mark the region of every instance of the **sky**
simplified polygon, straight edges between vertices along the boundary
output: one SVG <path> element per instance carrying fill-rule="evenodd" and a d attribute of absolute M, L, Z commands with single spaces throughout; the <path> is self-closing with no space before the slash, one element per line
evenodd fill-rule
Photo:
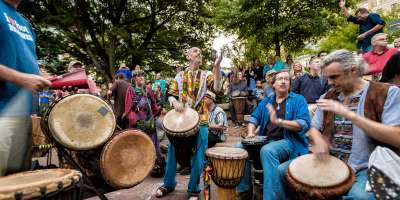
<path fill-rule="evenodd" d="M 227 44 L 230 48 L 232 45 L 232 41 L 234 41 L 234 37 L 232 36 L 227 36 L 222 33 L 220 33 L 219 36 L 214 39 L 212 47 L 213 49 L 218 51 L 218 56 L 219 54 L 219 52 L 223 45 Z M 221 68 L 230 68 L 231 66 L 231 59 L 225 56 L 222 61 L 221 64 Z"/>

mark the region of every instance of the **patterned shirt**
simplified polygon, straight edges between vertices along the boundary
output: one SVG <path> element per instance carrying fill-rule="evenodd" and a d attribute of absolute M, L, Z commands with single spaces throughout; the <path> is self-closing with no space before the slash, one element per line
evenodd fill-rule
<path fill-rule="evenodd" d="M 176 76 L 171 82 L 169 93 L 171 95 L 179 98 L 180 101 L 184 102 L 186 107 L 190 107 L 198 111 L 200 118 L 202 122 L 208 122 L 208 112 L 204 102 L 203 98 L 207 90 L 214 90 L 214 75 L 209 71 L 204 71 L 200 70 L 192 71 L 188 68 L 183 71 L 179 72 Z"/>
<path fill-rule="evenodd" d="M 353 124 L 351 120 L 345 119 L 344 117 L 334 114 L 334 132 L 332 136 L 332 147 L 330 151 L 331 155 L 335 156 L 345 162 L 347 162 L 351 152 L 353 136 Z M 357 112 L 357 107 L 359 103 L 362 94 L 362 90 L 361 92 L 351 98 L 350 102 L 348 106 L 351 111 Z M 344 103 L 344 98 L 341 94 L 338 98 L 341 103 Z"/>
<path fill-rule="evenodd" d="M 208 121 L 210 125 L 221 125 L 225 127 L 227 127 L 227 119 L 226 115 L 224 111 L 221 107 L 215 106 L 213 110 L 208 113 Z"/>

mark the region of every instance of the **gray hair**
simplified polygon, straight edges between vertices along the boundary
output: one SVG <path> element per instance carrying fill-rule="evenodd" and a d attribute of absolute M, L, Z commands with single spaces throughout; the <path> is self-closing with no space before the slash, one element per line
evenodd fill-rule
<path fill-rule="evenodd" d="M 385 33 L 377 33 L 379 34 L 375 34 L 371 39 L 371 42 L 376 40 L 378 38 L 376 37 L 383 36 L 387 36 L 387 34 Z"/>
<path fill-rule="evenodd" d="M 361 56 L 357 56 L 353 55 L 353 53 L 347 50 L 343 49 L 339 50 L 334 51 L 326 56 L 323 61 L 321 67 L 322 70 L 328 66 L 329 65 L 336 62 L 340 64 L 343 70 L 343 71 L 348 72 L 353 68 L 355 68 L 360 76 L 364 75 L 366 73 L 367 69 L 367 65 L 363 60 Z"/>

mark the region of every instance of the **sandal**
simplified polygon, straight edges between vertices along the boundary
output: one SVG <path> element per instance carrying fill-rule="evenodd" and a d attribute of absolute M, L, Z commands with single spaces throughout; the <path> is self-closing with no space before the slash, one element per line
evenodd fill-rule
<path fill-rule="evenodd" d="M 189 193 L 189 195 L 188 200 L 199 200 L 199 194 L 197 193 Z"/>
<path fill-rule="evenodd" d="M 156 196 L 158 198 L 164 197 L 165 196 L 170 193 L 174 191 L 174 189 L 172 188 L 168 188 L 164 186 L 161 186 L 157 189 L 155 197 Z"/>

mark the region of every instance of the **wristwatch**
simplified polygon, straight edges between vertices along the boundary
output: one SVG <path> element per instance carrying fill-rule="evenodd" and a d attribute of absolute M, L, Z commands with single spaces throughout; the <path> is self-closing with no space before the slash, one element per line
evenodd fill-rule
<path fill-rule="evenodd" d="M 283 125 L 283 119 L 279 118 L 277 120 L 277 125 L 280 127 L 284 126 Z"/>

